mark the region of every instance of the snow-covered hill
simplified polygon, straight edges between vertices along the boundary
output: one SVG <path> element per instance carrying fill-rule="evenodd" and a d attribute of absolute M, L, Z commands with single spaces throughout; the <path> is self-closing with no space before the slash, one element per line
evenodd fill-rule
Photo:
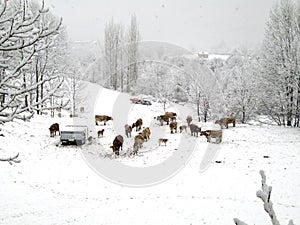
<path fill-rule="evenodd" d="M 80 114 L 79 121 L 88 124 L 91 136 L 95 137 L 93 144 L 80 147 L 74 146 L 56 146 L 60 137 L 50 138 L 48 127 L 57 121 L 61 126 L 76 122 L 65 114 L 62 118 L 45 116 L 35 116 L 31 122 L 15 121 L 1 126 L 4 137 L 0 137 L 0 157 L 12 156 L 19 152 L 22 163 L 11 165 L 5 162 L 0 162 L 0 224 L 154 224 L 233 224 L 233 218 L 238 218 L 250 224 L 270 224 L 268 216 L 264 211 L 261 200 L 256 197 L 256 191 L 261 187 L 259 170 L 263 169 L 267 176 L 267 183 L 273 186 L 272 199 L 278 218 L 282 224 L 287 224 L 289 219 L 293 219 L 295 224 L 300 224 L 300 182 L 299 178 L 300 164 L 300 129 L 273 126 L 236 124 L 237 126 L 224 131 L 223 141 L 220 145 L 208 144 L 204 137 L 191 137 L 189 131 L 183 133 L 171 134 L 167 126 L 159 126 L 153 117 L 161 114 L 164 110 L 159 102 L 155 102 L 150 106 L 132 105 L 129 100 L 132 96 L 104 89 L 94 84 L 86 84 L 85 113 Z M 96 173 L 97 163 L 117 162 L 131 167 L 146 168 L 163 163 L 175 154 L 184 154 L 184 149 L 179 147 L 178 143 L 184 141 L 192 144 L 197 143 L 189 158 L 175 176 L 156 185 L 140 188 L 135 188 L 114 184 Z M 105 156 L 111 153 L 109 148 L 116 134 L 123 134 L 125 142 L 122 154 L 132 147 L 133 138 L 125 138 L 124 129 L 125 122 L 131 124 L 139 117 L 143 118 L 145 127 L 149 126 L 152 132 L 150 140 L 144 144 L 139 156 L 114 158 Z M 183 124 L 187 114 L 192 113 L 188 107 L 177 105 L 169 105 L 167 111 L 176 111 L 179 116 L 178 122 Z M 94 114 L 105 114 L 113 116 L 114 120 L 108 122 L 106 126 L 95 126 L 93 118 Z M 161 136 L 170 139 L 166 146 L 158 146 L 158 140 Z M 203 129 L 215 127 L 213 122 L 199 124 Z M 104 138 L 96 138 L 96 132 L 104 127 Z M 138 133 L 134 131 L 133 136 Z"/>

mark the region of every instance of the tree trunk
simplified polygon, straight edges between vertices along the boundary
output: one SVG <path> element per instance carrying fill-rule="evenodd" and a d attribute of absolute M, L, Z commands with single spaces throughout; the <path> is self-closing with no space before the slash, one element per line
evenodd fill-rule
<path fill-rule="evenodd" d="M 50 98 L 51 114 L 51 117 L 54 118 L 54 106 L 53 108 L 54 104 L 54 99 L 53 101 L 54 96 L 52 94 Z"/>
<path fill-rule="evenodd" d="M 127 68 L 127 74 L 126 79 L 127 77 L 126 82 L 126 87 L 127 93 L 130 93 L 131 82 L 130 81 L 130 73 L 131 75 L 130 70 L 131 66 L 130 64 Z"/>
<path fill-rule="evenodd" d="M 36 83 L 40 82 L 39 81 L 39 77 L 38 64 L 38 58 L 36 58 L 36 63 L 35 67 L 36 66 L 35 70 L 36 76 Z M 37 84 L 36 91 L 36 103 L 40 102 L 39 101 L 39 87 Z M 39 104 L 36 105 L 37 111 L 38 116 L 40 113 Z"/>
<path fill-rule="evenodd" d="M 72 107 L 73 105 L 72 109 L 73 113 L 72 111 L 72 116 L 75 117 L 76 105 L 76 79 L 74 74 L 73 81 L 73 97 L 72 95 L 73 99 L 73 103 Z"/>
<path fill-rule="evenodd" d="M 196 100 L 197 110 L 198 122 L 200 122 L 201 121 L 200 116 L 200 92 L 196 94 Z"/>
<path fill-rule="evenodd" d="M 44 85 L 45 84 L 41 83 L 40 96 L 41 100 L 42 99 L 44 98 Z M 43 103 L 42 102 L 40 106 L 41 110 L 40 113 L 42 116 L 43 110 L 42 112 L 43 107 Z M 40 77 L 40 81 L 43 81 L 43 72 L 42 72 Z"/>
<path fill-rule="evenodd" d="M 295 113 L 295 121 L 294 125 L 295 127 L 299 127 L 300 117 L 300 74 L 298 77 L 298 88 L 297 99 Z"/>
<path fill-rule="evenodd" d="M 287 126 L 292 126 L 292 118 L 293 102 L 293 89 L 291 87 L 287 87 Z"/>
<path fill-rule="evenodd" d="M 28 101 L 28 96 L 29 95 L 25 94 L 24 99 L 25 108 L 28 108 L 28 104 L 29 106 Z M 26 89 L 26 75 L 23 71 L 23 88 Z"/>

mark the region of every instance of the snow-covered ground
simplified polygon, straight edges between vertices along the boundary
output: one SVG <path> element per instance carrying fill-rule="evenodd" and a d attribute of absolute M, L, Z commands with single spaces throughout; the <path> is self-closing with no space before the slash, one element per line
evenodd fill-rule
<path fill-rule="evenodd" d="M 48 127 L 56 121 L 62 126 L 74 122 L 68 116 L 49 118 L 49 116 L 35 116 L 30 123 L 16 120 L 0 127 L 5 137 L 0 137 L 0 158 L 12 156 L 19 152 L 21 163 L 11 165 L 6 162 L 0 162 L 0 224 L 132 224 L 233 224 L 233 218 L 238 218 L 250 224 L 271 224 L 268 215 L 264 212 L 261 200 L 256 197 L 256 192 L 261 186 L 260 170 L 265 170 L 267 177 L 267 183 L 273 187 L 271 198 L 278 218 L 282 224 L 287 224 L 289 219 L 293 219 L 295 224 L 300 224 L 300 129 L 261 125 L 251 125 L 239 124 L 224 131 L 223 140 L 217 155 L 213 155 L 206 170 L 200 166 L 209 148 L 204 137 L 191 137 L 189 132 L 171 134 L 167 126 L 160 127 L 153 118 L 163 112 L 160 102 L 154 102 L 152 106 L 126 104 L 131 96 L 101 89 L 96 85 L 89 85 L 87 95 L 89 102 L 85 104 L 86 113 L 81 114 L 82 120 L 88 124 L 91 136 L 96 137 L 96 131 L 105 128 L 104 138 L 95 138 L 92 145 L 77 146 L 55 146 L 59 141 L 59 136 L 50 139 Z M 111 153 L 109 148 L 116 134 L 122 134 L 125 140 L 123 152 L 131 148 L 134 138 L 125 138 L 124 129 L 125 122 L 131 124 L 139 117 L 143 118 L 145 127 L 149 126 L 152 132 L 150 140 L 144 144 L 139 156 L 131 157 L 108 158 L 111 162 L 115 160 L 126 165 L 141 167 L 148 167 L 162 162 L 171 156 L 176 150 L 179 140 L 185 140 L 198 143 L 184 169 L 171 178 L 157 185 L 139 188 L 128 187 L 110 182 L 100 176 L 86 163 L 86 159 L 92 159 L 96 162 Z M 183 124 L 186 116 L 191 111 L 186 107 L 171 104 L 167 111 L 176 111 L 179 115 L 178 123 Z M 112 115 L 114 119 L 105 125 L 95 126 L 93 118 L 94 113 Z M 158 146 L 159 137 L 169 138 L 168 146 Z M 212 122 L 206 124 L 199 123 L 204 129 L 214 127 Z M 100 143 L 105 150 L 100 150 Z M 132 136 L 136 136 L 135 130 Z"/>

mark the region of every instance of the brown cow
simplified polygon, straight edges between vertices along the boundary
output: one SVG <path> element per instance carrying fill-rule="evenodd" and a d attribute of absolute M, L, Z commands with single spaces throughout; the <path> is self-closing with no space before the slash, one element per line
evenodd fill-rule
<path fill-rule="evenodd" d="M 215 121 L 215 124 L 219 124 L 221 127 L 222 130 L 225 126 L 227 130 L 228 128 L 228 124 L 231 123 L 233 124 L 233 127 L 235 127 L 236 119 L 235 117 L 231 117 L 227 118 L 222 118 L 219 120 Z"/>
<path fill-rule="evenodd" d="M 103 137 L 104 131 L 104 129 L 100 130 L 98 132 L 98 138 Z"/>
<path fill-rule="evenodd" d="M 190 127 L 191 134 L 192 136 L 196 136 L 196 134 L 198 138 L 198 133 L 201 132 L 201 128 L 194 124 L 190 124 L 189 128 Z"/>
<path fill-rule="evenodd" d="M 130 125 L 126 124 L 125 127 L 125 132 L 127 139 L 130 135 L 131 138 L 132 128 Z"/>
<path fill-rule="evenodd" d="M 50 131 L 50 137 L 54 137 L 56 134 L 57 131 L 60 135 L 59 124 L 57 123 L 55 123 L 51 125 L 49 129 Z"/>
<path fill-rule="evenodd" d="M 122 151 L 123 143 L 124 141 L 122 136 L 121 135 L 117 135 L 119 136 L 116 136 L 113 142 L 113 145 L 109 147 L 112 148 L 114 154 L 118 155 L 119 157 L 119 155 L 120 146 Z"/>
<path fill-rule="evenodd" d="M 113 118 L 109 116 L 103 115 L 95 115 L 95 122 L 97 126 L 99 124 L 96 122 L 102 122 L 103 120 L 105 126 L 106 124 L 106 122 L 110 120 L 113 120 Z"/>
<path fill-rule="evenodd" d="M 176 121 L 177 114 L 173 112 L 166 112 L 165 115 L 168 119 L 168 121 L 171 120 L 172 121 Z"/>
<path fill-rule="evenodd" d="M 132 124 L 132 130 L 135 126 L 136 127 L 136 131 L 137 131 L 141 130 L 143 122 L 141 118 L 139 118 L 136 122 Z"/>
<path fill-rule="evenodd" d="M 153 118 L 156 119 L 160 122 L 161 127 L 162 125 L 163 127 L 163 123 L 166 122 L 168 126 L 169 122 L 169 117 L 165 115 L 161 115 Z"/>
<path fill-rule="evenodd" d="M 176 113 L 172 112 L 167 112 L 164 114 L 170 118 L 175 117 L 178 115 Z"/>
<path fill-rule="evenodd" d="M 145 128 L 141 133 L 141 134 L 144 138 L 145 142 L 146 141 L 150 139 L 151 132 L 149 127 Z"/>
<path fill-rule="evenodd" d="M 161 127 L 163 124 L 163 122 L 166 122 L 168 126 L 169 124 L 170 119 L 172 121 L 176 121 L 176 118 L 177 114 L 173 112 L 167 112 L 163 115 L 158 116 L 153 118 L 156 119 L 159 121 L 160 121 Z"/>
<path fill-rule="evenodd" d="M 144 138 L 143 135 L 139 134 L 136 136 L 135 135 L 133 149 L 133 154 L 137 154 L 138 151 L 142 146 L 144 142 Z"/>
<path fill-rule="evenodd" d="M 215 144 L 216 143 L 220 143 L 222 140 L 222 130 L 208 130 L 200 132 L 200 136 L 204 135 L 207 139 L 207 142 L 211 142 L 211 138 L 216 138 Z"/>
<path fill-rule="evenodd" d="M 177 134 L 177 122 L 171 122 L 169 126 L 170 128 L 171 133 L 173 134 L 173 131 L 174 129 Z"/>

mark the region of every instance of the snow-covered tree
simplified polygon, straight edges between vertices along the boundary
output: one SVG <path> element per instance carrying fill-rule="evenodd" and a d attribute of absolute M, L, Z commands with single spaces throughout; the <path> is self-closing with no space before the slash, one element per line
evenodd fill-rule
<path fill-rule="evenodd" d="M 216 100 L 217 95 L 217 90 L 218 86 L 216 84 L 216 78 L 214 73 L 210 70 L 206 64 L 198 60 L 192 60 L 184 66 L 184 71 L 185 69 L 187 79 L 189 82 L 187 88 L 187 93 L 189 97 L 189 100 L 195 104 L 198 118 L 198 121 L 200 121 L 202 116 L 205 123 L 209 118 L 210 113 L 211 115 L 211 108 Z"/>
<path fill-rule="evenodd" d="M 80 64 L 72 59 L 71 58 L 68 62 L 68 70 L 65 75 L 65 78 L 63 88 L 65 91 L 65 97 L 70 100 L 69 103 L 71 114 L 69 114 L 73 117 L 77 116 L 76 112 L 78 112 L 79 105 L 83 102 L 83 95 L 82 90 L 84 89 L 83 76 L 84 78 L 83 68 L 79 66 Z"/>
<path fill-rule="evenodd" d="M 300 18 L 299 1 L 289 0 L 281 0 L 271 9 L 269 20 L 267 24 L 261 59 L 262 65 L 262 84 L 261 89 L 264 90 L 264 96 L 262 100 L 265 110 L 268 114 L 277 124 L 291 126 L 292 126 L 293 121 L 295 126 L 299 126 L 300 115 L 299 112 L 300 77 L 299 59 L 300 43 L 300 34 L 299 30 L 300 24 L 299 16 Z"/>
<path fill-rule="evenodd" d="M 138 79 L 138 63 L 137 65 L 138 57 L 138 46 L 140 39 L 139 29 L 138 27 L 136 15 L 135 14 L 131 16 L 131 23 L 129 28 L 128 31 L 126 39 L 127 42 L 125 48 L 126 48 L 125 53 L 126 51 L 127 65 L 127 69 L 126 74 L 127 72 L 126 81 L 126 92 L 130 92 L 132 85 L 136 84 L 136 80 Z"/>
<path fill-rule="evenodd" d="M 260 67 L 259 66 L 258 61 L 255 55 L 251 55 L 247 53 L 243 53 L 245 54 L 231 56 L 235 60 L 230 60 L 226 63 L 223 72 L 223 76 L 224 74 L 221 90 L 223 95 L 221 101 L 223 101 L 225 108 L 224 113 L 230 115 L 234 116 L 238 116 L 242 123 L 245 123 L 252 116 L 257 113 L 257 102 L 259 101 L 258 90 L 258 75 Z"/>
<path fill-rule="evenodd" d="M 122 60 L 122 52 L 124 48 L 121 47 L 123 41 L 124 31 L 123 26 L 120 24 L 116 24 L 113 19 L 111 19 L 105 28 L 105 45 L 104 49 L 105 49 L 104 53 L 105 69 L 105 76 L 107 80 L 108 78 L 109 83 L 109 87 L 114 88 L 112 89 L 117 90 L 120 85 L 123 81 L 121 79 L 121 73 L 123 69 Z"/>
<path fill-rule="evenodd" d="M 24 115 L 20 116 L 23 112 L 28 112 L 32 115 L 34 109 L 48 99 L 51 94 L 55 92 L 58 86 L 54 88 L 36 101 L 29 101 L 30 93 L 40 88 L 46 83 L 54 79 L 58 79 L 58 76 L 49 76 L 46 78 L 33 80 L 29 68 L 33 63 L 35 57 L 51 45 L 51 41 L 59 32 L 61 25 L 61 21 L 50 15 L 49 10 L 45 8 L 44 3 L 39 6 L 35 2 L 29 3 L 24 0 L 19 1 L 15 0 L 2 0 L 0 6 L 0 69 L 1 73 L 0 80 L 0 94 L 1 98 L 0 115 L 0 121 L 5 122 L 10 121 L 15 118 L 24 118 Z"/>

